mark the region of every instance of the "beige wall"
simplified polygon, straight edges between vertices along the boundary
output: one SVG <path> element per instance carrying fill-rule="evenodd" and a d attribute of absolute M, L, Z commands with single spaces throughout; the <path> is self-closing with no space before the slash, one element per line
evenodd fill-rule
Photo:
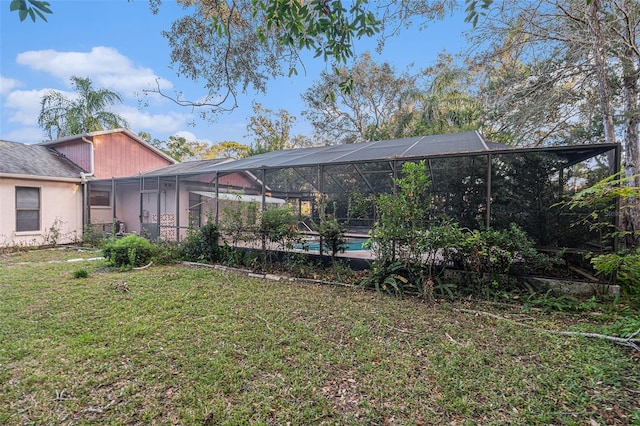
<path fill-rule="evenodd" d="M 26 179 L 0 178 L 0 247 L 49 245 L 53 243 L 66 244 L 76 242 L 81 239 L 83 227 L 82 218 L 82 188 L 80 183 L 47 181 L 46 180 Z M 40 230 L 15 233 L 16 224 L 15 191 L 15 186 L 34 187 L 40 188 Z"/>

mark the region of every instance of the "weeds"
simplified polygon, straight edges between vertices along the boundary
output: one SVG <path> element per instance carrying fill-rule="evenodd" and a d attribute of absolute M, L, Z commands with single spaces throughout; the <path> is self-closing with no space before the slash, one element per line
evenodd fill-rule
<path fill-rule="evenodd" d="M 73 278 L 79 279 L 80 278 L 87 278 L 89 274 L 88 273 L 86 269 L 80 269 L 73 271 L 73 275 L 72 273 Z"/>

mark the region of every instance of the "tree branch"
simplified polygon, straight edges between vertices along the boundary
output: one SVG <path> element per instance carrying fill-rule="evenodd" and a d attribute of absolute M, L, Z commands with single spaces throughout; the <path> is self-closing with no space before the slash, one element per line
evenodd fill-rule
<path fill-rule="evenodd" d="M 625 338 L 600 334 L 596 333 L 576 332 L 557 331 L 538 328 L 528 324 L 522 323 L 497 315 L 488 312 L 475 310 L 454 308 L 455 311 L 459 312 L 485 316 L 504 321 L 541 332 L 557 335 L 582 337 L 599 339 L 630 347 L 640 352 L 640 339 L 634 337 L 640 334 L 640 328 L 630 336 Z"/>
<path fill-rule="evenodd" d="M 229 89 L 219 102 L 210 102 L 207 100 L 211 97 L 208 94 L 204 101 L 192 101 L 181 99 L 181 96 L 174 97 L 167 94 L 161 90 L 158 77 L 156 83 L 157 89 L 144 89 L 142 93 L 146 94 L 155 93 L 171 101 L 180 106 L 185 106 L 194 108 L 211 107 L 216 112 L 229 112 L 234 110 L 238 107 L 236 94 Z M 230 107 L 222 107 L 226 102 L 229 97 L 233 97 L 233 105 Z"/>

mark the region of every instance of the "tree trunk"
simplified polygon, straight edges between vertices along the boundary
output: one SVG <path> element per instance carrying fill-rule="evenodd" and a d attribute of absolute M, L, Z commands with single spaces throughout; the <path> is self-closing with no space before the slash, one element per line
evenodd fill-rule
<path fill-rule="evenodd" d="M 611 102 L 611 93 L 610 86 L 608 82 L 606 66 L 606 56 L 605 41 L 602 32 L 599 15 L 600 4 L 600 0 L 592 0 L 589 6 L 589 25 L 592 35 L 592 44 L 594 65 L 597 76 L 598 89 L 600 104 L 600 109 L 602 116 L 606 143 L 615 143 L 616 141 L 613 116 Z M 615 158 L 609 158 L 610 162 L 610 168 L 614 165 Z"/>
<path fill-rule="evenodd" d="M 629 180 L 628 185 L 640 187 L 640 156 L 639 137 L 640 113 L 638 106 L 639 89 L 638 84 L 639 69 L 638 47 L 636 43 L 634 28 L 627 18 L 628 14 L 623 14 L 621 21 L 620 32 L 625 35 L 625 46 L 622 50 L 621 55 L 623 91 L 625 106 L 625 136 L 624 143 L 625 159 L 624 163 L 625 175 Z M 640 231 L 640 200 L 630 198 L 625 201 L 623 220 L 624 231 L 630 232 L 626 242 L 628 246 L 637 247 L 640 243 L 640 235 L 635 234 Z M 627 0 L 624 5 L 627 12 L 631 10 L 631 6 Z"/>

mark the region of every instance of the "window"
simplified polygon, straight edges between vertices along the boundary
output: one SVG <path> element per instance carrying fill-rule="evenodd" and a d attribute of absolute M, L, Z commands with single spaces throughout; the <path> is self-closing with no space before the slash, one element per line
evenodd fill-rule
<path fill-rule="evenodd" d="M 201 207 L 202 203 L 201 196 L 192 192 L 189 192 L 189 225 L 196 228 L 201 226 Z"/>
<path fill-rule="evenodd" d="M 110 200 L 111 196 L 110 191 L 102 191 L 92 190 L 90 193 L 90 205 L 93 206 L 106 206 L 106 207 L 110 206 Z"/>
<path fill-rule="evenodd" d="M 16 187 L 16 232 L 33 231 L 38 231 L 40 228 L 40 188 L 28 187 Z"/>

